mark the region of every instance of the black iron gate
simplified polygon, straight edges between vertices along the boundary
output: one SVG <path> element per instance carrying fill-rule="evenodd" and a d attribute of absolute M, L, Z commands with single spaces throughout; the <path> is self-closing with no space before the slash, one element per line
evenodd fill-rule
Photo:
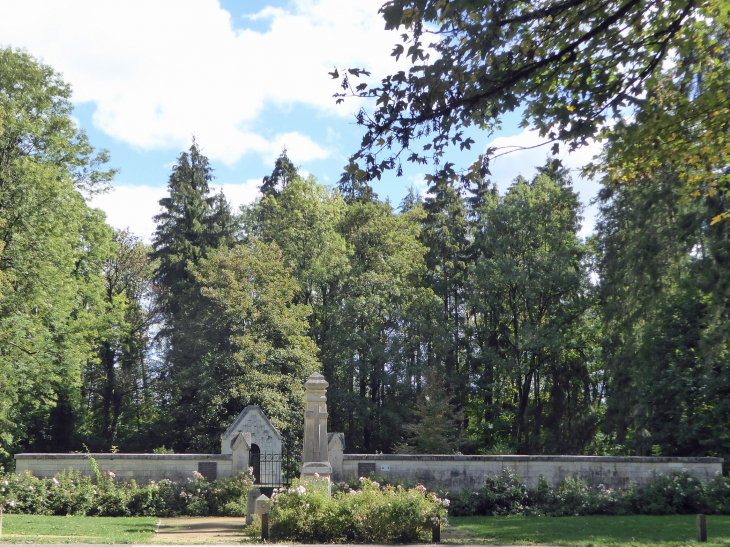
<path fill-rule="evenodd" d="M 250 465 L 254 468 L 255 484 L 260 486 L 277 487 L 289 487 L 292 483 L 293 479 L 299 476 L 299 453 L 285 449 L 280 453 L 258 452 L 250 451 Z"/>

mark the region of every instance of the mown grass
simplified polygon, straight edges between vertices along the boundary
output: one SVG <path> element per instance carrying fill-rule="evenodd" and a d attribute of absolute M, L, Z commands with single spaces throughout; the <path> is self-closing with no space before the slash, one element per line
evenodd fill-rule
<path fill-rule="evenodd" d="M 556 545 L 593 547 L 606 546 L 659 546 L 672 547 L 687 546 L 730 547 L 730 516 L 707 516 L 708 543 L 699 543 L 696 538 L 696 515 L 676 515 L 672 516 L 593 516 L 571 517 L 454 517 L 449 519 L 450 526 L 442 532 L 442 541 L 446 543 L 470 543 L 512 545 Z"/>
<path fill-rule="evenodd" d="M 574 517 L 454 517 L 449 519 L 451 525 L 442 532 L 442 542 L 454 544 L 519 545 L 547 545 L 593 547 L 676 547 L 685 546 L 730 547 L 730 516 L 707 516 L 708 543 L 701 544 L 696 541 L 696 517 L 692 515 L 674 516 L 596 516 Z M 72 517 L 17 515 L 3 516 L 2 542 L 21 543 L 150 543 L 154 542 L 157 517 L 118 518 L 108 517 Z"/>
<path fill-rule="evenodd" d="M 5 514 L 3 518 L 2 535 L 1 541 L 15 543 L 147 543 L 153 540 L 157 517 L 139 517 L 125 518 L 103 517 L 76 517 Z"/>

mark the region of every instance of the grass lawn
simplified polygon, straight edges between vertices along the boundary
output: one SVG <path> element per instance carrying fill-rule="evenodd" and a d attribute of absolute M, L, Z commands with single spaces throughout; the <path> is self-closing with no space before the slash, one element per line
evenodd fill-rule
<path fill-rule="evenodd" d="M 472 543 L 509 545 L 518 544 L 524 545 L 539 544 L 575 546 L 668 546 L 702 545 L 710 547 L 730 547 L 730 516 L 707 516 L 707 526 L 708 542 L 700 544 L 696 539 L 696 515 L 679 515 L 675 516 L 597 516 L 575 517 L 454 517 L 449 519 L 449 526 L 442 533 L 442 543 Z"/>
<path fill-rule="evenodd" d="M 152 541 L 158 519 L 153 517 L 116 518 L 108 517 L 75 517 L 4 514 L 1 542 L 24 543 L 145 543 Z"/>

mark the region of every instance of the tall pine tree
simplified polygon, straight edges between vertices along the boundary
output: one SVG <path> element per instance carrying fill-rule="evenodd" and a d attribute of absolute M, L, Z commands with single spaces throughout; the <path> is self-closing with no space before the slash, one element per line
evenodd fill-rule
<path fill-rule="evenodd" d="M 236 227 L 228 203 L 221 194 L 212 195 L 209 185 L 213 178 L 208 159 L 203 154 L 194 139 L 190 150 L 181 154 L 168 182 L 169 196 L 159 201 L 163 211 L 153 218 L 158 225 L 153 240 L 153 259 L 158 261 L 154 277 L 162 318 L 162 327 L 158 336 L 162 347 L 167 370 L 168 394 L 175 405 L 173 415 L 177 432 L 185 431 L 190 411 L 195 405 L 200 376 L 206 373 L 203 358 L 210 342 L 191 315 L 199 294 L 194 276 L 195 267 L 215 249 L 233 244 Z M 187 449 L 187 441 L 178 439 L 176 449 Z"/>
<path fill-rule="evenodd" d="M 290 181 L 299 176 L 297 168 L 288 157 L 285 147 L 275 162 L 275 166 L 271 175 L 264 177 L 260 189 L 263 195 L 267 197 L 278 197 L 286 187 Z"/>
<path fill-rule="evenodd" d="M 426 283 L 441 300 L 441 309 L 436 318 L 439 328 L 430 343 L 428 354 L 433 356 L 430 366 L 443 366 L 443 370 L 436 371 L 437 376 L 443 376 L 457 413 L 462 410 L 466 400 L 468 381 L 467 357 L 470 350 L 465 334 L 466 323 L 464 302 L 466 298 L 465 289 L 467 277 L 467 261 L 470 249 L 465 203 L 456 188 L 443 179 L 435 179 L 424 202 L 425 217 L 421 234 L 421 240 L 428 250 L 425 256 L 427 268 Z"/>

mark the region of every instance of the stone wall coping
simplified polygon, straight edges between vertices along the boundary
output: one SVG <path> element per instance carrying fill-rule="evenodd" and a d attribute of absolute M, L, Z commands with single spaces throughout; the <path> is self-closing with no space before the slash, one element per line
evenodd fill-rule
<path fill-rule="evenodd" d="M 97 460 L 113 460 L 117 459 L 138 460 L 214 460 L 223 461 L 232 459 L 232 454 L 155 454 L 133 453 L 93 453 L 89 454 L 69 453 L 21 453 L 14 456 L 16 460 L 23 459 L 49 460 L 62 459 L 87 460 L 89 456 Z"/>
<path fill-rule="evenodd" d="M 577 455 L 573 456 L 559 455 L 437 455 L 385 454 L 344 454 L 342 458 L 346 461 L 364 460 L 385 461 L 458 461 L 497 462 L 593 462 L 618 463 L 705 463 L 724 463 L 724 459 L 716 457 L 628 457 L 606 456 L 593 456 Z"/>

